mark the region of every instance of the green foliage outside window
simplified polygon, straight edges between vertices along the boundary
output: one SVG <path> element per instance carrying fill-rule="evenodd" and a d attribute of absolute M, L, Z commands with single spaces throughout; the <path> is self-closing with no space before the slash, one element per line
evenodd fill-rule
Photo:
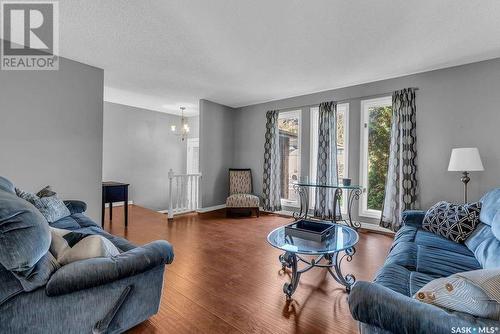
<path fill-rule="evenodd" d="M 368 196 L 367 203 L 368 209 L 377 210 L 381 210 L 383 205 L 388 162 L 389 157 L 390 135 L 392 111 L 392 107 L 388 106 L 382 107 L 369 108 L 369 117 L 368 156 Z"/>

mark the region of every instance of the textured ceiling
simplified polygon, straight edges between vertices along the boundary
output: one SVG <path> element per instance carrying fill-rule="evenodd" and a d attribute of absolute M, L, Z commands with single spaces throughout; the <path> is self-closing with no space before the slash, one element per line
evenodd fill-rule
<path fill-rule="evenodd" d="M 197 112 L 199 99 L 204 98 L 234 107 L 330 89 L 482 60 L 500 56 L 500 0 L 447 0 L 391 1 L 385 0 L 345 1 L 323 0 L 308 1 L 286 0 L 157 0 L 153 1 L 97 0 L 60 0 L 60 49 L 63 56 L 105 69 L 105 100 L 174 113 L 184 104 L 192 114 Z"/>

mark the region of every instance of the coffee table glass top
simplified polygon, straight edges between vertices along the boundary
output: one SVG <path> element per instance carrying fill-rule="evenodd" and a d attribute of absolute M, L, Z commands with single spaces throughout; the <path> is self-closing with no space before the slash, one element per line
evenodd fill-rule
<path fill-rule="evenodd" d="M 309 254 L 314 255 L 329 254 L 345 250 L 354 246 L 358 242 L 359 238 L 358 233 L 353 229 L 345 225 L 335 224 L 331 223 L 334 225 L 334 233 L 321 242 L 314 241 L 292 236 L 286 234 L 284 226 L 273 230 L 267 237 L 268 242 L 274 247 L 284 251 L 300 254 Z"/>

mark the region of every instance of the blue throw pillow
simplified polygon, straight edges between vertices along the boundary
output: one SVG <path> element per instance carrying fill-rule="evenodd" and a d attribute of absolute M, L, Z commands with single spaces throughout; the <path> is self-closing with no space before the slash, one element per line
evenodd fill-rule
<path fill-rule="evenodd" d="M 479 218 L 481 210 L 481 202 L 460 205 L 442 201 L 437 203 L 426 212 L 422 225 L 423 229 L 431 232 L 451 240 L 457 243 L 462 243 L 472 234 L 479 222 Z"/>

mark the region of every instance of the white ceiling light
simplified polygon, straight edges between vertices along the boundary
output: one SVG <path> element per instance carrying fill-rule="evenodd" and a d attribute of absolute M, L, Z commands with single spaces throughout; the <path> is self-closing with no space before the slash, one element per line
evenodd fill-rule
<path fill-rule="evenodd" d="M 184 113 L 185 107 L 182 106 L 180 107 L 181 113 L 180 127 L 178 129 L 176 124 L 172 124 L 171 127 L 171 131 L 176 135 L 180 137 L 183 142 L 187 137 L 188 137 L 190 129 L 189 125 L 186 118 L 184 117 Z"/>

